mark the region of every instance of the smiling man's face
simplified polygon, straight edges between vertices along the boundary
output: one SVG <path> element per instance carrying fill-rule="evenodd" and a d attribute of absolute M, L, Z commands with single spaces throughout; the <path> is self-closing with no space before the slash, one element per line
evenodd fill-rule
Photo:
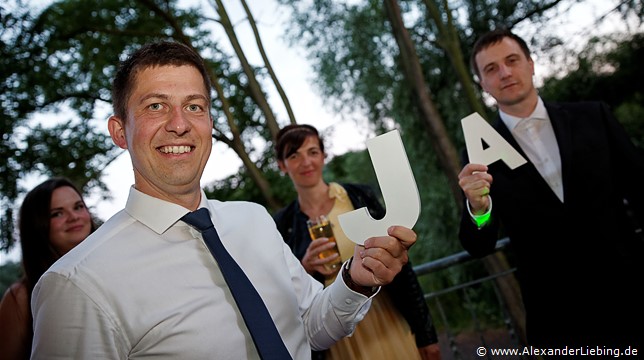
<path fill-rule="evenodd" d="M 135 187 L 142 192 L 155 197 L 172 201 L 173 198 L 199 190 L 201 176 L 212 149 L 212 121 L 210 116 L 208 98 L 203 79 L 199 71 L 191 66 L 163 66 L 146 68 L 137 74 L 131 95 L 127 104 L 127 119 L 123 121 L 115 116 L 109 119 L 110 132 L 115 143 L 122 148 L 129 150 L 135 174 Z"/>

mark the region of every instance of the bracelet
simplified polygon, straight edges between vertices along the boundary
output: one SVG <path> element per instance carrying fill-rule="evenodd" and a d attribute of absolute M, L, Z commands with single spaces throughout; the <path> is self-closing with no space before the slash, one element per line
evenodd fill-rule
<path fill-rule="evenodd" d="M 374 295 L 379 287 L 373 287 L 363 286 L 355 283 L 351 277 L 349 269 L 350 269 L 353 260 L 352 256 L 346 263 L 342 270 L 342 277 L 344 282 L 348 288 L 365 296 L 370 297 Z"/>
<path fill-rule="evenodd" d="M 478 215 L 474 215 L 471 208 L 469 200 L 467 201 L 466 202 L 467 209 L 470 215 L 472 220 L 476 225 L 479 230 L 483 227 L 489 222 L 491 218 L 492 204 L 492 199 L 488 193 L 487 197 L 489 198 L 489 206 L 487 210 L 484 214 Z"/>

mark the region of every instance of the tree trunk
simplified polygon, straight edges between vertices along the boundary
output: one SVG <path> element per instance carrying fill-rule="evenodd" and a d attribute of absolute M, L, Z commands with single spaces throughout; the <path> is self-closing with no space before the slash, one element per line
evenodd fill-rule
<path fill-rule="evenodd" d="M 222 108 L 224 112 L 230 131 L 232 135 L 232 139 L 228 138 L 221 130 L 216 128 L 213 122 L 213 128 L 215 131 L 214 138 L 223 142 L 229 146 L 238 155 L 250 176 L 258 187 L 266 200 L 268 206 L 272 209 L 278 209 L 281 205 L 274 197 L 269 183 L 256 165 L 250 158 L 243 144 L 238 127 L 234 121 L 234 117 L 230 110 L 230 106 L 227 98 L 218 80 L 217 75 L 213 72 L 211 68 L 208 68 L 210 78 L 214 88 L 222 104 Z"/>
<path fill-rule="evenodd" d="M 385 9 L 392 27 L 393 34 L 399 47 L 401 66 L 411 89 L 421 119 L 426 125 L 427 132 L 438 157 L 439 162 L 448 178 L 451 191 L 458 204 L 462 204 L 463 198 L 462 192 L 458 184 L 458 174 L 460 170 L 460 163 L 458 154 L 448 135 L 442 119 L 433 101 L 432 96 L 424 80 L 424 75 L 414 46 L 407 30 L 404 26 L 400 11 L 396 0 L 385 0 Z"/>
<path fill-rule="evenodd" d="M 297 124 L 296 119 L 288 98 L 278 79 L 266 54 L 263 46 L 259 32 L 257 28 L 255 20 L 245 0 L 241 0 L 241 2 L 247 15 L 249 23 L 252 29 L 261 56 L 268 72 L 284 105 L 290 120 L 290 124 Z"/>
<path fill-rule="evenodd" d="M 221 23 L 240 62 L 242 68 L 248 79 L 248 83 L 249 93 L 265 116 L 266 127 L 269 129 L 272 139 L 275 139 L 279 129 L 279 125 L 260 85 L 256 78 L 255 73 L 248 61 L 241 47 L 238 39 L 234 30 L 222 1 L 220 0 L 215 0 L 215 6 L 220 18 Z"/>
<path fill-rule="evenodd" d="M 476 93 L 476 87 L 468 70 L 468 63 L 464 58 L 460 45 L 460 39 L 453 24 L 451 13 L 447 1 L 443 1 L 443 5 L 446 10 L 445 15 L 448 21 L 443 24 L 441 13 L 433 0 L 423 0 L 428 10 L 429 15 L 437 26 L 438 32 L 437 38 L 439 44 L 445 51 L 448 55 L 459 81 L 463 86 L 463 92 L 472 111 L 480 114 L 483 118 L 487 118 L 486 110 Z"/>

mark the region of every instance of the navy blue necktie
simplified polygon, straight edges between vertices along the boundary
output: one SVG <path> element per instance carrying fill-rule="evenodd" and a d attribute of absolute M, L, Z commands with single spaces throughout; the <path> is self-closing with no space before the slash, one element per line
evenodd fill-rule
<path fill-rule="evenodd" d="M 225 280 L 231 291 L 260 356 L 264 360 L 272 359 L 277 360 L 292 359 L 283 342 L 263 301 L 252 284 L 243 271 L 224 247 L 212 222 L 208 210 L 203 207 L 194 212 L 188 213 L 180 219 L 192 226 L 201 232 L 206 244 L 219 265 Z"/>

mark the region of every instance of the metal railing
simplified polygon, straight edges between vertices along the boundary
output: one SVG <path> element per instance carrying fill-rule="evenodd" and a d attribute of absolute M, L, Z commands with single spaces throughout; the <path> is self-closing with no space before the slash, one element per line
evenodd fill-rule
<path fill-rule="evenodd" d="M 471 326 L 474 330 L 474 341 L 470 341 L 466 345 L 457 340 L 458 334 L 450 325 L 449 311 L 446 311 L 441 301 L 441 297 L 458 292 L 458 295 L 463 297 L 463 303 L 472 304 L 473 300 L 467 290 L 488 282 L 493 288 L 504 325 L 501 336 L 504 340 L 501 346 L 520 347 L 520 342 L 517 336 L 517 332 L 510 317 L 509 312 L 500 294 L 500 290 L 494 280 L 500 277 L 514 275 L 515 267 L 506 271 L 486 276 L 425 294 L 426 300 L 438 310 L 438 314 L 432 315 L 439 315 L 444 327 L 441 332 L 441 337 L 443 344 L 441 344 L 443 360 L 458 359 L 481 359 L 486 357 L 476 353 L 476 348 L 498 345 L 489 343 L 489 334 L 479 320 L 479 317 L 474 309 L 470 306 Z M 456 266 L 475 261 L 481 261 L 464 251 L 413 267 L 417 276 L 421 277 Z M 508 237 L 498 240 L 495 251 L 504 251 L 509 243 Z M 496 338 L 500 336 L 497 332 Z M 493 329 L 498 332 L 500 329 Z M 447 354 L 445 349 L 449 349 Z"/>

